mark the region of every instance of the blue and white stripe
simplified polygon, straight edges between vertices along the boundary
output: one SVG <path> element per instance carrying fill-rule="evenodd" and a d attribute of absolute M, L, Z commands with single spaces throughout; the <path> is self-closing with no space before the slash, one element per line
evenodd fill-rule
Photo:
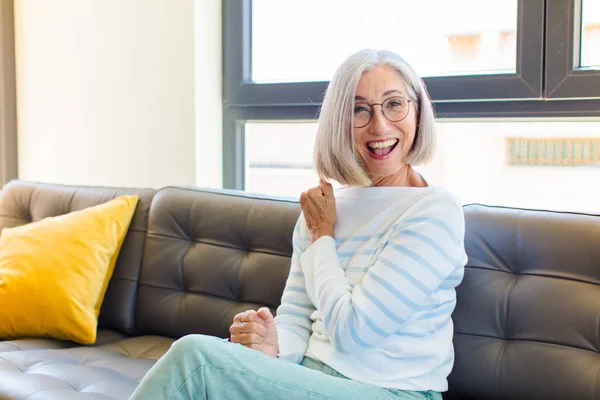
<path fill-rule="evenodd" d="M 356 229 L 336 230 L 336 238 L 324 237 L 313 243 L 308 242 L 308 230 L 301 216 L 294 232 L 294 254 L 290 273 L 276 320 L 279 330 L 290 331 L 305 340 L 286 343 L 279 343 L 284 352 L 295 355 L 289 358 L 297 362 L 304 352 L 323 351 L 321 342 L 311 351 L 311 332 L 327 338 L 332 350 L 322 354 L 312 354 L 334 366 L 337 358 L 346 360 L 338 366 L 343 374 L 350 377 L 356 372 L 346 359 L 356 353 L 358 363 L 367 362 L 371 354 L 376 358 L 377 351 L 384 352 L 389 360 L 404 359 L 411 353 L 410 360 L 442 360 L 432 367 L 431 376 L 441 376 L 435 369 L 442 373 L 447 366 L 442 364 L 452 345 L 447 333 L 451 326 L 451 315 L 455 307 L 455 288 L 462 280 L 467 259 L 464 248 L 464 220 L 461 205 L 444 191 L 433 191 L 421 201 L 404 202 L 391 199 L 391 206 L 382 207 L 385 213 L 396 217 L 387 219 L 375 210 L 356 225 Z M 397 368 L 391 365 L 378 367 L 381 374 L 387 374 L 385 368 Z M 424 349 L 422 354 L 412 354 L 416 349 Z M 314 318 L 322 320 L 322 324 L 314 324 Z M 356 206 L 362 213 L 365 206 Z M 346 228 L 353 228 L 351 224 L 344 224 Z M 399 203 L 395 210 L 393 201 Z"/>

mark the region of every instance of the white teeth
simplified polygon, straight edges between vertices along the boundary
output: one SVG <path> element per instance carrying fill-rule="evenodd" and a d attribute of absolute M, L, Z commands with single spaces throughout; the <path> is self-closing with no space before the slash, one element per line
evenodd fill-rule
<path fill-rule="evenodd" d="M 369 142 L 368 145 L 369 147 L 374 148 L 383 148 L 391 146 L 397 143 L 398 141 L 398 139 L 389 139 L 389 140 L 378 142 Z"/>

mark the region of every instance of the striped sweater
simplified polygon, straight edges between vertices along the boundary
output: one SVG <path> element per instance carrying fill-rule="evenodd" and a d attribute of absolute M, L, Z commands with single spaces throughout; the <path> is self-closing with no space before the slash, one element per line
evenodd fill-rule
<path fill-rule="evenodd" d="M 447 391 L 447 379 L 454 362 L 452 313 L 456 303 L 455 287 L 461 282 L 467 258 L 464 248 L 464 216 L 459 201 L 445 189 L 431 186 L 424 188 L 395 187 L 345 188 L 336 191 L 337 218 L 333 238 L 327 235 L 312 243 L 302 214 L 294 231 L 291 269 L 275 320 L 279 334 L 280 358 L 298 363 L 305 355 L 323 362 L 348 378 L 384 387 L 408 390 Z"/>

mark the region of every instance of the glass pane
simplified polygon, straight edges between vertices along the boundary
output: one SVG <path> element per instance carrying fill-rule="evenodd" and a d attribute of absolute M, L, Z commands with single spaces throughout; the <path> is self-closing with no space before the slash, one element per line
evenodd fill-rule
<path fill-rule="evenodd" d="M 506 73 L 515 71 L 516 59 L 517 0 L 455 0 L 451 1 L 429 0 L 414 1 L 404 0 L 308 0 L 292 2 L 288 0 L 252 0 L 252 80 L 264 82 L 287 81 L 314 81 L 329 80 L 338 65 L 353 52 L 365 48 L 389 49 L 403 55 L 421 76 L 436 76 L 456 74 Z"/>
<path fill-rule="evenodd" d="M 439 142 L 438 152 L 432 164 L 416 169 L 433 184 L 445 186 L 454 192 L 464 204 L 476 202 L 492 205 L 585 212 L 600 212 L 600 154 L 600 120 L 590 121 L 497 121 L 442 121 L 438 122 Z M 317 125 L 313 123 L 246 123 L 246 191 L 298 198 L 301 192 L 317 184 L 317 178 L 311 167 L 313 147 Z"/>
<path fill-rule="evenodd" d="M 267 193 L 272 195 L 299 198 L 301 192 L 318 184 L 318 179 L 312 167 L 312 155 L 317 127 L 317 123 L 245 123 L 246 173 L 245 179 L 246 191 L 256 193 Z"/>
<path fill-rule="evenodd" d="M 580 67 L 600 67 L 600 0 L 582 0 L 582 19 L 581 42 L 581 50 Z"/>

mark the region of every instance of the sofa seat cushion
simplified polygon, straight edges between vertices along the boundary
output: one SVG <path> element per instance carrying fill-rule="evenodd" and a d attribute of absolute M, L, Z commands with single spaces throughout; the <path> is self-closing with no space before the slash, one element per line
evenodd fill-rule
<path fill-rule="evenodd" d="M 42 349 L 61 349 L 79 346 L 77 343 L 69 341 L 44 338 L 27 338 L 21 339 L 0 341 L 0 353 L 11 351 L 18 351 Z M 96 342 L 94 346 L 102 345 L 114 342 L 125 338 L 125 336 L 115 331 L 100 329 L 97 333 Z"/>
<path fill-rule="evenodd" d="M 40 349 L 25 351 L 12 351 L 0 353 L 0 399 L 27 399 L 31 400 L 42 399 L 53 400 L 86 399 L 109 400 L 118 399 L 127 400 L 143 377 L 154 364 L 169 348 L 174 339 L 155 336 L 141 336 L 142 337 L 129 338 L 97 346 L 80 346 L 63 349 Z"/>

